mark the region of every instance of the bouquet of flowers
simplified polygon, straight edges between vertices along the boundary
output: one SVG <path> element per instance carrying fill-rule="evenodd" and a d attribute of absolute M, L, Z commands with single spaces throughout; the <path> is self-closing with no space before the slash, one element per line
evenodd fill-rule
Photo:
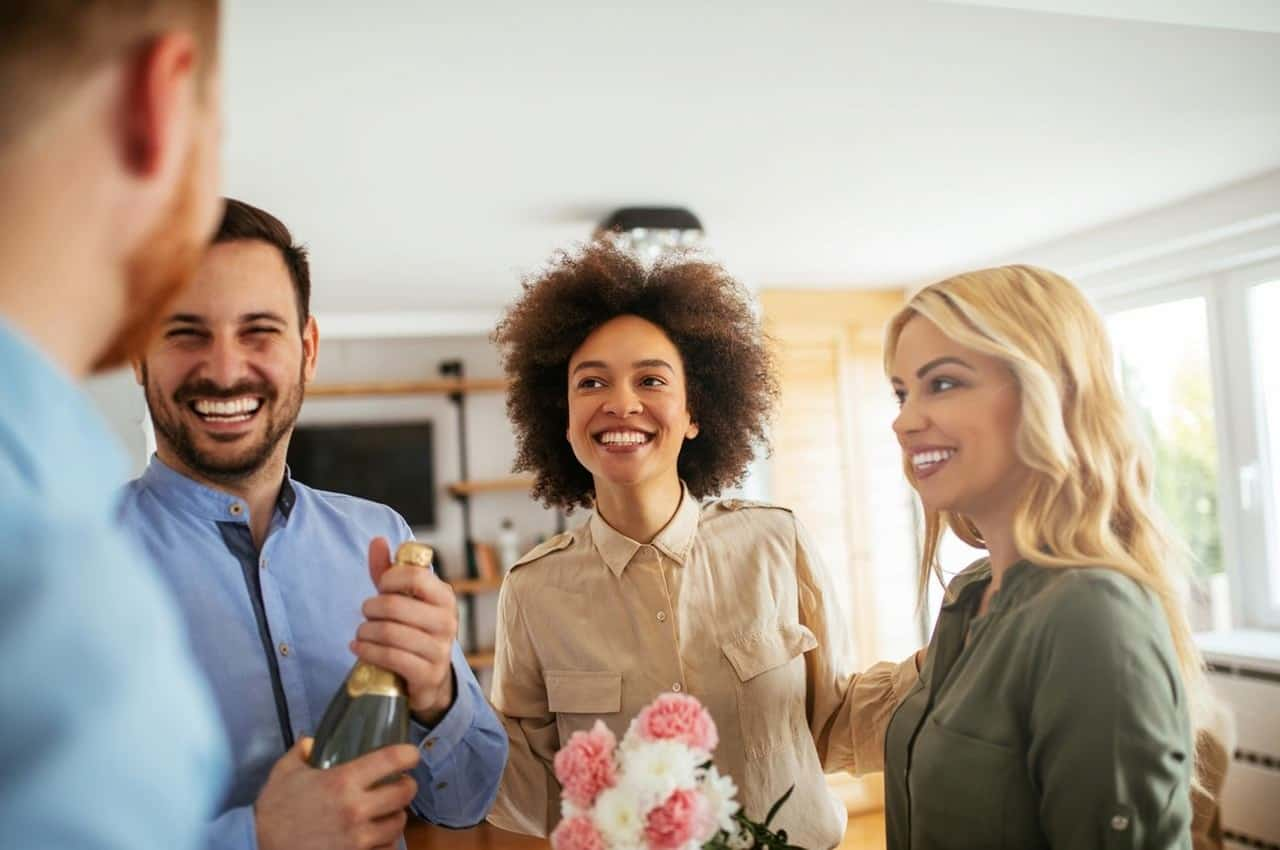
<path fill-rule="evenodd" d="M 791 794 L 790 790 L 776 802 L 762 824 L 746 818 L 736 800 L 737 788 L 731 777 L 720 774 L 711 763 L 711 754 L 719 741 L 715 723 L 697 698 L 670 692 L 659 697 L 633 719 L 620 747 L 613 733 L 599 719 L 589 732 L 576 732 L 554 758 L 554 771 L 562 786 L 562 819 L 550 837 L 555 850 L 746 850 L 753 848 L 800 850 L 787 843 L 786 831 L 771 832 L 769 824 Z"/>

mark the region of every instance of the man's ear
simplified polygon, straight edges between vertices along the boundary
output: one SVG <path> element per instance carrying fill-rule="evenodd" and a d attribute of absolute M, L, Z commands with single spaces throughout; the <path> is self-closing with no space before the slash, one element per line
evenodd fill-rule
<path fill-rule="evenodd" d="M 134 52 L 125 71 L 120 120 L 121 155 L 128 170 L 139 178 L 152 178 L 168 173 L 177 176 L 188 153 L 189 126 L 195 120 L 197 52 L 197 45 L 191 33 L 171 32 L 156 37 Z"/>
<path fill-rule="evenodd" d="M 133 359 L 130 363 L 136 382 L 139 386 L 145 386 L 145 367 L 144 362 L 140 359 Z"/>
<path fill-rule="evenodd" d="M 309 315 L 302 333 L 303 348 L 304 384 L 309 384 L 314 378 L 317 369 L 319 340 L 318 325 L 314 315 Z"/>

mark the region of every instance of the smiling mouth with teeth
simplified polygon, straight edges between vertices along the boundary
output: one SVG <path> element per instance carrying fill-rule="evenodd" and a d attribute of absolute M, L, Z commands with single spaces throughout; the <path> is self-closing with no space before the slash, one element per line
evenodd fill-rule
<path fill-rule="evenodd" d="M 263 399 L 256 397 L 243 397 L 229 400 L 197 399 L 189 403 L 189 408 L 203 421 L 214 423 L 234 423 L 247 421 L 252 418 L 261 407 Z"/>
<path fill-rule="evenodd" d="M 614 446 L 620 447 L 644 445 L 653 439 L 653 435 L 638 431 L 608 431 L 597 434 L 594 438 L 596 442 L 607 447 Z"/>
<path fill-rule="evenodd" d="M 935 471 L 957 453 L 952 449 L 936 449 L 927 451 L 912 453 L 910 459 L 913 467 L 918 477 L 924 477 Z"/>

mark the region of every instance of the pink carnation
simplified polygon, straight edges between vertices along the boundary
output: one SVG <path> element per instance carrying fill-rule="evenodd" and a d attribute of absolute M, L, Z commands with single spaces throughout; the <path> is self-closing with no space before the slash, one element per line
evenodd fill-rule
<path fill-rule="evenodd" d="M 638 732 L 644 740 L 677 740 L 692 748 L 709 754 L 718 744 L 718 735 L 713 719 L 696 698 L 683 694 L 667 693 L 660 696 L 637 716 L 636 721 Z"/>
<path fill-rule="evenodd" d="M 561 820 L 551 835 L 551 842 L 555 850 L 604 850 L 604 841 L 589 817 L 582 814 Z"/>
<path fill-rule="evenodd" d="M 695 790 L 679 789 L 672 793 L 663 804 L 650 811 L 646 819 L 644 834 L 649 850 L 678 850 L 693 840 L 700 844 L 711 838 L 715 831 L 714 817 L 704 797 Z"/>
<path fill-rule="evenodd" d="M 569 802 L 582 809 L 589 808 L 600 792 L 615 785 L 617 776 L 613 755 L 616 745 L 615 735 L 598 719 L 590 731 L 579 731 L 574 733 L 567 744 L 556 755 L 554 761 L 554 771 L 563 788 L 563 795 Z"/>

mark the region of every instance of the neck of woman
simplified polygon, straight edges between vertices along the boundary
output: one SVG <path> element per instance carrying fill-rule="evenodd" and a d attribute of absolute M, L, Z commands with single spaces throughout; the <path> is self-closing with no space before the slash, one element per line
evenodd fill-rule
<path fill-rule="evenodd" d="M 974 523 L 981 533 L 989 554 L 989 560 L 992 571 L 992 578 L 989 593 L 993 595 L 998 592 L 1008 569 L 1022 559 L 1015 544 L 1012 517 L 1006 521 L 992 520 L 980 521 L 974 518 Z"/>
<path fill-rule="evenodd" d="M 595 483 L 595 509 L 610 526 L 634 541 L 649 544 L 671 520 L 679 509 L 683 493 L 682 484 L 673 469 L 672 474 L 653 481 L 624 485 L 619 485 L 597 479 Z"/>

